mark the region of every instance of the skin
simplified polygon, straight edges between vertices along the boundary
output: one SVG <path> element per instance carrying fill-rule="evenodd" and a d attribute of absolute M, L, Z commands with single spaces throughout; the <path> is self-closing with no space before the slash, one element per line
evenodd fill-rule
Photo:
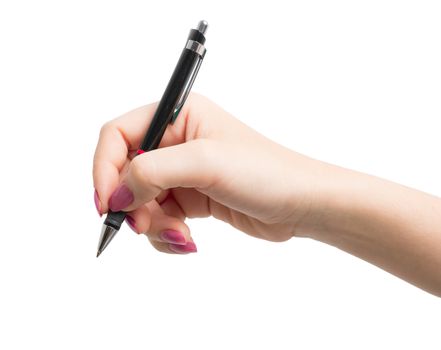
<path fill-rule="evenodd" d="M 252 129 L 204 97 L 192 93 L 175 124 L 168 126 L 158 149 L 134 157 L 153 115 L 156 104 L 151 104 L 131 111 L 107 123 L 102 127 L 94 158 L 93 175 L 97 198 L 97 208 L 100 214 L 106 213 L 116 197 L 115 190 L 122 184 L 133 196 L 133 201 L 122 209 L 129 213 L 132 228 L 139 233 L 144 233 L 157 250 L 167 253 L 188 253 L 196 250 L 185 218 L 212 217 L 226 222 L 241 231 L 255 237 L 276 242 L 285 241 L 295 236 L 311 238 L 332 245 L 363 259 L 437 296 L 441 296 L 441 199 L 385 180 L 312 159 L 280 145 Z M 167 230 L 173 230 L 182 236 L 182 242 L 174 245 L 161 234 Z"/>

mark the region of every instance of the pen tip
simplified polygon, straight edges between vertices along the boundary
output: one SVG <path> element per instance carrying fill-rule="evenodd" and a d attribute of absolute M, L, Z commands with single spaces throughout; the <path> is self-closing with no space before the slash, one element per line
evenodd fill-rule
<path fill-rule="evenodd" d="M 97 249 L 97 253 L 96 257 L 98 257 L 105 249 L 110 242 L 114 237 L 118 231 L 118 230 L 110 226 L 104 225 L 103 226 L 99 242 Z"/>

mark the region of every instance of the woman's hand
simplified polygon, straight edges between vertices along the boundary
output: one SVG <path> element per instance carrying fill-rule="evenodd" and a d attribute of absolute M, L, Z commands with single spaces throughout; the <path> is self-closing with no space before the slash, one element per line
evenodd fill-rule
<path fill-rule="evenodd" d="M 295 235 L 309 237 L 337 247 L 372 263 L 436 295 L 441 296 L 441 200 L 427 194 L 381 179 L 311 159 L 283 147 L 251 129 L 205 98 L 192 94 L 174 125 L 168 127 L 158 149 L 133 158 L 155 110 L 154 104 L 131 111 L 103 126 L 94 159 L 95 202 L 101 215 L 111 209 L 129 211 L 127 222 L 137 232 L 146 234 L 155 248 L 166 253 L 187 253 L 197 251 L 188 227 L 183 221 L 188 217 L 215 217 L 250 235 L 272 241 L 285 241 Z"/>
<path fill-rule="evenodd" d="M 156 104 L 141 107 L 105 124 L 102 128 L 95 154 L 93 173 L 97 208 L 100 214 L 106 213 L 109 208 L 114 211 L 124 210 L 128 212 L 127 221 L 134 231 L 146 234 L 154 247 L 160 251 L 170 253 L 187 253 L 196 251 L 189 227 L 183 222 L 188 218 L 212 216 L 229 223 L 236 228 L 250 235 L 272 241 L 282 241 L 290 239 L 297 231 L 308 228 L 308 215 L 314 203 L 313 195 L 320 163 L 290 150 L 270 140 L 247 126 L 204 97 L 192 94 L 174 124 L 168 126 L 158 149 L 134 157 L 155 111 Z"/>

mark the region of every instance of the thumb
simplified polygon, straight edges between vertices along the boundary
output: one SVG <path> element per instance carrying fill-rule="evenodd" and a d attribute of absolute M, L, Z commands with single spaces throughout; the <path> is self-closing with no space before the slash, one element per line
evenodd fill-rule
<path fill-rule="evenodd" d="M 181 187 L 204 189 L 211 186 L 219 175 L 219 152 L 220 148 L 215 140 L 203 139 L 197 139 L 185 143 L 153 150 L 137 156 L 131 161 L 129 168 L 122 182 L 110 197 L 109 206 L 112 211 L 131 211 L 152 200 L 162 191 L 170 188 Z"/>

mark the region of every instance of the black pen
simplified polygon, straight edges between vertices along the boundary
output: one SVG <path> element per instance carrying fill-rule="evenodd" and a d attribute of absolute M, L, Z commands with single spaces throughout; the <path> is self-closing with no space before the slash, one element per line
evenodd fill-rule
<path fill-rule="evenodd" d="M 136 154 L 141 154 L 157 148 L 169 123 L 173 123 L 176 119 L 183 106 L 198 72 L 206 51 L 204 46 L 205 40 L 205 35 L 208 25 L 207 21 L 200 21 L 195 29 L 191 29 L 185 46 L 173 73 L 162 97 L 159 103 L 145 137 Z M 97 257 L 101 254 L 119 230 L 127 214 L 123 211 L 115 212 L 109 211 L 104 222 L 97 250 Z"/>

